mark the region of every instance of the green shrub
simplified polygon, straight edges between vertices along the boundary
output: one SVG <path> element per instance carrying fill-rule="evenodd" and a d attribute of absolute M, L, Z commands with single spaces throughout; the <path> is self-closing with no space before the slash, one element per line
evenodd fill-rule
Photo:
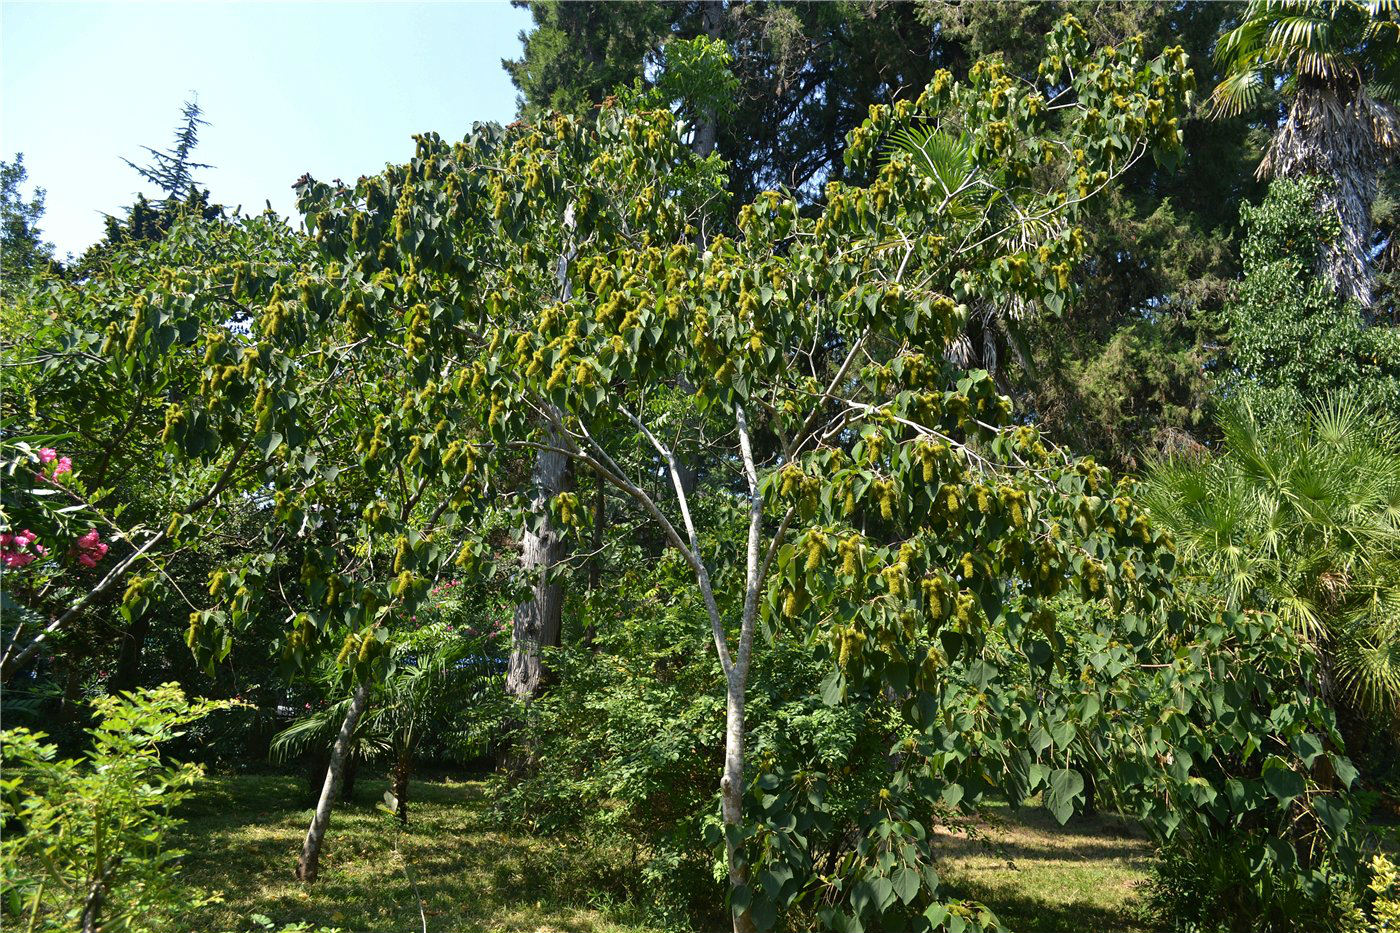
<path fill-rule="evenodd" d="M 20 727 L 2 733 L 4 775 L 0 783 L 0 813 L 6 829 L 0 851 L 3 855 L 3 916 L 14 926 L 28 930 L 102 929 L 105 933 L 135 933 L 159 929 L 173 908 L 198 906 L 206 899 L 178 885 L 177 866 L 183 852 L 168 845 L 172 830 L 180 823 L 170 814 L 203 774 L 197 765 L 162 762 L 158 746 L 181 735 L 182 728 L 231 703 L 188 700 L 176 684 L 94 699 L 96 722 L 87 732 L 91 746 L 83 758 L 56 759 L 56 745 L 43 743 L 47 735 Z"/>

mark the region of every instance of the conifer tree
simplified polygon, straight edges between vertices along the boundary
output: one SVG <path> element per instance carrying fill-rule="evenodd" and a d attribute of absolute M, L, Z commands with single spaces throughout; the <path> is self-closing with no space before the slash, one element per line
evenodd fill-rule
<path fill-rule="evenodd" d="M 148 146 L 143 146 L 155 161 L 145 166 L 138 165 L 128 159 L 122 159 L 145 180 L 165 192 L 164 206 L 169 207 L 181 200 L 187 191 L 199 185 L 193 174 L 198 170 L 212 168 L 210 164 L 195 162 L 192 157 L 193 150 L 197 147 L 199 128 L 210 124 L 202 118 L 202 109 L 196 100 L 186 100 L 182 108 L 182 122 L 176 131 L 173 147 L 164 151 Z"/>

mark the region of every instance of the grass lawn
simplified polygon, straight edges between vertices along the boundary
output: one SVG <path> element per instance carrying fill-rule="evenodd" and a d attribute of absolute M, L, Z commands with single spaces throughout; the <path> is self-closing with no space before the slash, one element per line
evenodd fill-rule
<path fill-rule="evenodd" d="M 500 831 L 490 820 L 482 782 L 414 782 L 410 827 L 399 836 L 399 854 L 385 816 L 373 806 L 386 787 L 385 781 L 360 779 L 355 802 L 334 812 L 318 882 L 306 888 L 293 879 L 294 864 L 310 815 L 299 779 L 281 776 L 212 777 L 180 811 L 188 821 L 181 844 L 188 850 L 184 878 L 202 889 L 222 891 L 224 901 L 181 924 L 197 930 L 247 930 L 254 912 L 279 922 L 306 921 L 357 931 L 405 933 L 422 929 L 415 882 L 431 933 L 468 930 L 569 931 L 596 933 L 648 930 L 630 909 L 601 900 L 592 892 L 618 890 L 625 854 L 599 851 L 577 841 L 532 837 Z M 1140 930 L 1134 923 L 1135 885 L 1143 879 L 1150 849 L 1140 835 L 1113 818 L 1078 820 L 1061 829 L 1041 810 L 1000 813 L 980 828 L 993 848 L 947 832 L 941 840 L 950 895 L 981 899 L 1014 931 Z"/>
<path fill-rule="evenodd" d="M 1144 930 L 1139 909 L 1140 889 L 1147 876 L 1153 851 L 1143 832 L 1130 822 L 1114 816 L 1074 817 L 1062 828 L 1044 808 L 1022 808 L 1014 810 L 992 810 L 989 819 L 980 823 L 978 842 L 965 835 L 936 830 L 939 849 L 945 854 L 941 867 L 950 893 L 985 903 L 1010 931 L 1133 933 Z"/>
<path fill-rule="evenodd" d="M 608 933 L 649 929 L 590 899 L 590 892 L 610 889 L 617 859 L 574 843 L 502 832 L 491 825 L 482 782 L 415 781 L 411 789 L 410 825 L 399 835 L 375 804 L 387 788 L 387 781 L 359 778 L 355 802 L 334 810 L 316 883 L 307 887 L 294 880 L 294 868 L 312 811 L 304 803 L 304 783 L 300 778 L 277 776 L 210 777 L 179 812 L 184 819 L 185 879 L 203 889 L 223 892 L 224 903 L 185 920 L 181 927 L 199 930 L 248 930 L 252 913 L 264 914 L 279 924 L 301 921 L 377 933 L 411 933 L 423 928 L 413 884 L 422 897 L 429 933 L 472 930 L 569 931 Z"/>

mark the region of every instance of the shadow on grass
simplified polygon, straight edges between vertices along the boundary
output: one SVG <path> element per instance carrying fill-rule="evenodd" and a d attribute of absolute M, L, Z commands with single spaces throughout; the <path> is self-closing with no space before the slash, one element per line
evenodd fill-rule
<path fill-rule="evenodd" d="M 419 900 L 405 871 L 405 861 L 417 884 L 429 930 L 575 930 L 587 933 L 642 930 L 624 915 L 605 909 L 597 893 L 618 889 L 621 857 L 574 840 L 538 838 L 503 832 L 492 824 L 480 783 L 418 783 L 412 788 L 410 825 L 403 830 L 376 805 L 388 783 L 361 778 L 354 801 L 336 807 L 327 836 L 319 881 L 309 886 L 294 881 L 293 870 L 311 811 L 302 805 L 303 785 L 294 777 L 238 776 L 211 779 L 196 799 L 182 809 L 185 879 L 201 889 L 222 891 L 223 903 L 184 919 L 192 930 L 247 930 L 252 913 L 266 914 L 278 924 L 299 921 L 370 932 L 420 930 Z"/>
<path fill-rule="evenodd" d="M 950 898 L 965 898 L 983 902 L 993 911 L 1004 929 L 1021 933 L 1135 933 L 1144 929 L 1137 917 L 1122 910 L 1104 908 L 1081 902 L 1051 904 L 1039 898 L 1008 895 L 1003 891 L 988 891 L 973 885 L 949 884 L 946 889 Z"/>
<path fill-rule="evenodd" d="M 1053 933 L 1057 931 L 1137 931 L 1143 928 L 1136 888 L 1146 879 L 1153 851 L 1142 830 L 1134 822 L 1112 815 L 1074 818 L 1063 828 L 1041 807 L 994 810 L 989 819 L 979 822 L 974 838 L 946 831 L 938 832 L 935 844 L 948 896 L 980 901 L 992 909 L 1006 928 L 1021 933 Z"/>

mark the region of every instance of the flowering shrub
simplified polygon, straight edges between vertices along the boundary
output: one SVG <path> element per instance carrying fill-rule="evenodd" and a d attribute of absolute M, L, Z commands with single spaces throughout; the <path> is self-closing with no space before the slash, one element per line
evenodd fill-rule
<path fill-rule="evenodd" d="M 45 546 L 36 542 L 36 535 L 27 528 L 17 533 L 4 532 L 0 534 L 0 562 L 6 568 L 12 569 L 22 567 L 47 554 Z"/>
<path fill-rule="evenodd" d="M 74 549 L 78 562 L 85 567 L 92 568 L 105 556 L 109 548 L 107 544 L 100 541 L 100 537 L 97 529 L 92 529 L 77 540 Z"/>
<path fill-rule="evenodd" d="M 0 445 L 0 470 L 6 478 L 0 496 L 0 588 L 6 608 L 21 617 L 17 626 L 11 626 L 0 664 L 7 678 L 57 629 L 60 621 L 70 617 L 116 579 L 107 556 L 112 548 L 97 525 L 108 525 L 118 537 L 127 533 L 91 503 L 104 495 L 102 489 L 91 493 L 75 470 L 73 459 L 38 438 L 12 438 Z M 116 567 L 119 572 L 133 560 L 130 556 Z"/>
<path fill-rule="evenodd" d="M 74 542 L 66 554 L 84 568 L 95 569 L 109 551 L 109 545 L 103 542 L 99 531 L 92 527 L 80 535 L 75 533 L 80 516 L 90 510 L 80 487 L 70 488 L 74 478 L 72 460 L 51 447 L 34 448 L 21 440 L 8 446 L 0 463 L 10 479 L 0 509 L 0 563 L 7 570 L 23 568 L 42 558 L 51 556 L 49 547 L 31 527 L 36 525 L 47 529 L 45 540 L 54 541 L 70 538 Z M 16 479 L 27 479 L 17 491 L 14 487 Z M 31 526 L 13 530 L 16 524 Z"/>

